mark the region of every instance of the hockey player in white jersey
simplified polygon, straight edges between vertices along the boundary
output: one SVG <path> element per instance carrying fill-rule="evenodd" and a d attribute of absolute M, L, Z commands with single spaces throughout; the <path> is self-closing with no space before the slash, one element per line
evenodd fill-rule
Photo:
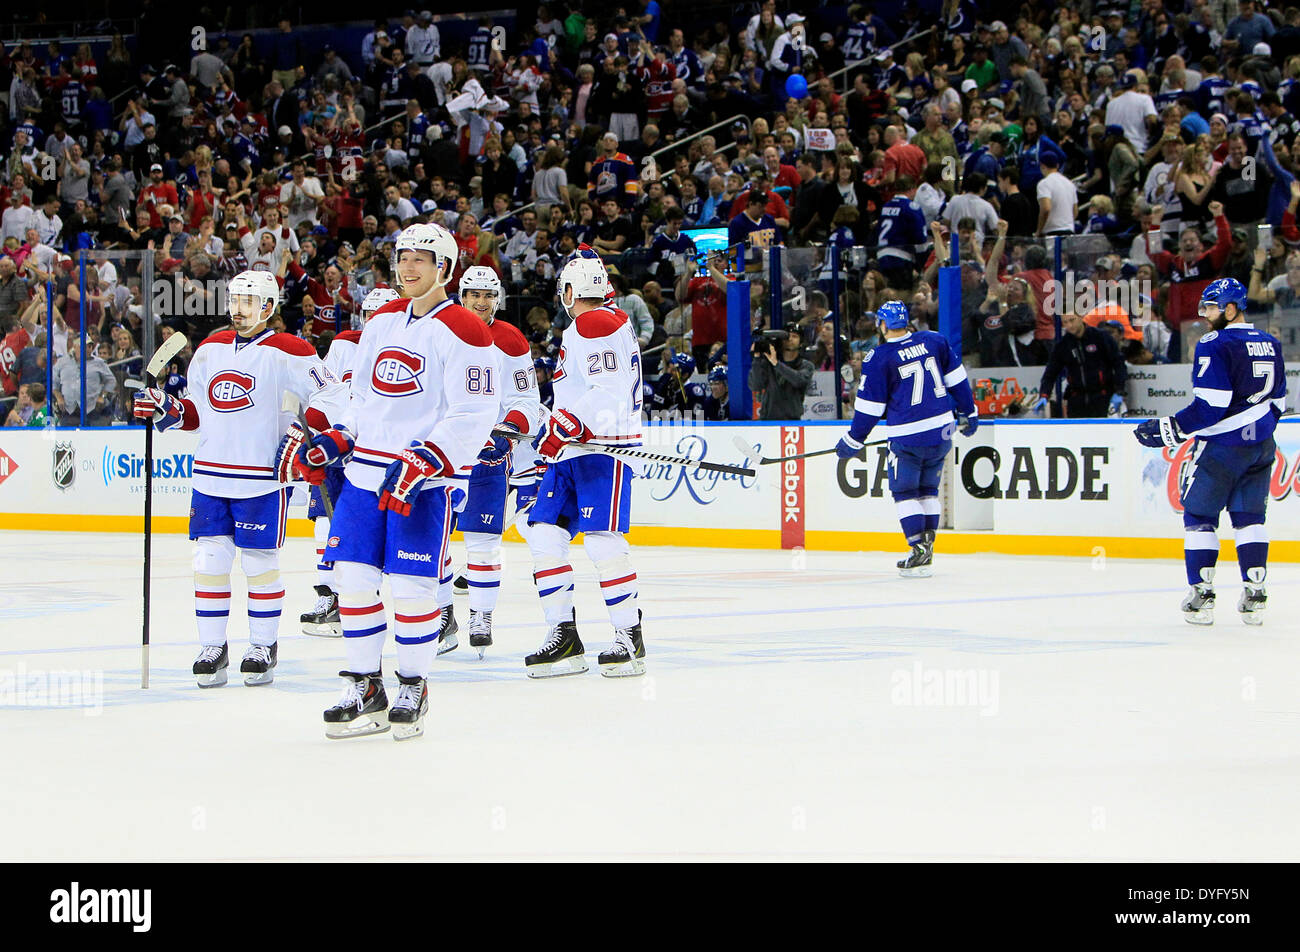
<path fill-rule="evenodd" d="M 217 332 L 199 345 L 188 368 L 188 398 L 180 399 L 154 387 L 136 392 L 133 415 L 161 429 L 199 430 L 200 439 L 195 455 L 189 535 L 195 542 L 193 565 L 200 653 L 192 669 L 200 687 L 217 687 L 227 682 L 231 573 L 237 548 L 247 580 L 250 646 L 240 665 L 247 685 L 271 684 L 277 662 L 277 634 L 284 593 L 277 560 L 284 536 L 291 462 L 277 451 L 291 418 L 281 410 L 283 392 L 293 392 L 307 408 L 306 415 L 310 424 L 325 430 L 347 410 L 347 388 L 332 375 L 306 341 L 266 328 L 280 296 L 275 275 L 247 270 L 228 281 L 227 294 L 234 330 Z"/>
<path fill-rule="evenodd" d="M 526 508 L 535 496 L 538 478 L 529 441 L 521 444 L 519 453 L 512 452 L 513 440 L 496 435 L 478 456 L 478 463 L 467 477 L 456 477 L 466 495 L 456 518 L 465 538 L 470 611 L 469 626 L 470 645 L 478 650 L 480 659 L 492 641 L 492 615 L 498 599 L 501 573 L 501 546 L 508 490 L 517 489 L 516 508 Z M 523 435 L 535 435 L 544 415 L 540 403 L 529 343 L 520 330 L 495 316 L 504 305 L 504 290 L 497 274 L 486 266 L 468 268 L 459 282 L 460 302 L 490 329 L 502 366 L 498 428 L 513 430 Z M 440 577 L 439 597 L 443 622 L 438 651 L 441 655 L 458 647 L 452 600 L 451 558 L 447 559 Z"/>
<path fill-rule="evenodd" d="M 343 481 L 343 467 L 337 465 L 326 467 L 324 481 L 311 487 L 307 516 L 313 523 L 317 561 L 316 602 L 312 609 L 299 617 L 304 634 L 331 637 L 341 636 L 342 631 L 333 579 L 333 564 L 324 561 L 325 546 L 330 534 L 330 522 L 322 497 L 326 493 L 331 504 L 336 503 Z M 350 385 L 353 373 L 352 365 L 361 334 L 361 329 L 350 329 L 334 336 L 324 362 L 336 379 Z M 368 293 L 361 306 L 362 327 L 381 306 L 399 298 L 398 293 L 390 288 L 375 288 Z"/>
<path fill-rule="evenodd" d="M 383 306 L 363 329 L 354 362 L 350 402 L 342 422 L 314 437 L 298 458 L 315 470 L 343 460 L 345 481 L 338 500 L 325 556 L 334 566 L 348 666 L 342 699 L 324 713 L 327 737 L 342 738 L 392 730 L 397 741 L 421 735 L 428 706 L 427 682 L 440 623 L 438 580 L 452 525 L 451 476 L 471 471 L 497 417 L 502 368 L 489 329 L 471 313 L 449 299 L 446 292 L 459 254 L 453 236 L 440 225 L 417 223 L 402 231 L 396 243 L 397 270 L 405 296 Z M 390 710 L 380 667 L 387 624 L 379 591 L 383 573 L 388 575 L 394 602 L 398 692 Z"/>
<path fill-rule="evenodd" d="M 613 454 L 583 452 L 574 445 L 639 446 L 643 385 L 638 341 L 627 313 L 606 303 L 612 291 L 605 267 L 595 252 L 580 250 L 560 271 L 558 286 L 561 307 L 556 324 L 563 327 L 562 344 L 554 377 L 554 409 L 546 421 L 539 452 L 548 463 L 530 515 L 527 539 L 534 563 L 534 575 L 549 631 L 545 644 L 524 660 L 528 675 L 537 678 L 583 673 L 588 669 L 573 607 L 573 573 L 569 553 L 572 538 L 584 532 L 584 545 L 593 563 L 614 630 L 613 645 L 598 658 L 604 676 L 639 676 L 645 669 L 637 582 L 626 537 L 630 521 L 632 465 Z"/>

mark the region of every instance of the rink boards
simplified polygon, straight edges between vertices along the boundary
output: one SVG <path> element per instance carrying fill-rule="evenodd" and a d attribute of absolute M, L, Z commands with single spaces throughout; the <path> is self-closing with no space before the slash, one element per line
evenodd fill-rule
<path fill-rule="evenodd" d="M 1176 450 L 1143 448 L 1132 437 L 1134 420 L 1080 422 L 1032 421 L 987 423 L 970 439 L 958 436 L 943 478 L 944 524 L 938 551 L 1125 557 L 1176 557 L 1181 554 L 1182 526 L 1177 482 L 1190 460 L 1190 442 Z M 632 541 L 637 544 L 835 550 L 898 550 L 903 548 L 887 478 L 887 447 L 868 446 L 864 458 L 841 462 L 833 455 L 758 467 L 754 477 L 686 470 L 675 464 L 648 463 L 634 485 Z M 0 430 L 0 530 L 138 531 L 142 524 L 144 472 L 143 433 L 136 428 Z M 748 460 L 735 444 L 737 435 L 769 457 L 832 448 L 846 427 L 844 423 L 806 423 L 786 427 L 761 424 L 660 425 L 646 428 L 646 448 L 660 453 L 737 464 Z M 1300 421 L 1283 420 L 1277 433 L 1278 453 L 1271 482 L 1268 523 L 1273 560 L 1300 562 Z M 161 532 L 185 532 L 196 434 L 168 433 L 155 437 L 154 530 Z M 289 534 L 308 536 L 312 530 L 299 507 L 290 522 Z M 1219 535 L 1226 540 L 1232 536 L 1225 517 Z"/>

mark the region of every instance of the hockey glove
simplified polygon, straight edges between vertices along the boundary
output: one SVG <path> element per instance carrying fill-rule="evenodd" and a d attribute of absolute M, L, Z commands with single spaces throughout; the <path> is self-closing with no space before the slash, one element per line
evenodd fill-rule
<path fill-rule="evenodd" d="M 276 476 L 279 482 L 286 483 L 296 479 L 310 481 L 306 469 L 296 458 L 306 442 L 304 432 L 299 424 L 295 423 L 290 425 L 278 446 L 274 465 Z"/>
<path fill-rule="evenodd" d="M 1116 392 L 1110 399 L 1108 414 L 1110 416 L 1123 416 L 1127 411 L 1123 395 Z"/>
<path fill-rule="evenodd" d="M 573 442 L 581 443 L 589 440 L 593 435 L 589 429 L 564 409 L 554 409 L 546 422 L 543 438 L 538 448 L 539 454 L 548 461 L 558 460 L 564 449 L 565 444 Z"/>
<path fill-rule="evenodd" d="M 323 468 L 336 463 L 347 461 L 353 451 L 355 444 L 355 438 L 347 428 L 341 425 L 334 425 L 312 438 L 301 456 L 302 461 L 312 468 Z"/>
<path fill-rule="evenodd" d="M 508 467 L 515 441 L 507 437 L 492 435 L 478 456 L 478 461 L 485 465 L 494 467 L 505 463 Z M 516 430 L 510 423 L 501 423 L 498 428 Z"/>
<path fill-rule="evenodd" d="M 975 433 L 979 425 L 979 418 L 977 414 L 969 415 L 958 415 L 957 419 L 958 429 L 963 436 L 970 437 Z"/>
<path fill-rule="evenodd" d="M 183 424 L 185 412 L 184 402 L 158 388 L 148 388 L 136 391 L 133 403 L 133 416 L 140 420 L 151 420 L 156 430 L 161 432 Z"/>
<path fill-rule="evenodd" d="M 427 480 L 451 475 L 451 467 L 431 443 L 413 441 L 386 470 L 384 482 L 380 487 L 378 509 L 394 511 L 404 516 L 409 516 L 413 504 Z"/>
<path fill-rule="evenodd" d="M 1177 448 L 1186 438 L 1178 426 L 1176 421 L 1172 416 L 1163 418 L 1147 420 L 1139 425 L 1134 432 L 1135 437 L 1140 444 L 1150 447 L 1156 447 L 1165 446 L 1171 448 Z"/>
<path fill-rule="evenodd" d="M 845 434 L 836 446 L 836 453 L 838 458 L 843 459 L 851 459 L 859 457 L 864 447 L 865 443 L 854 438 L 849 434 Z"/>

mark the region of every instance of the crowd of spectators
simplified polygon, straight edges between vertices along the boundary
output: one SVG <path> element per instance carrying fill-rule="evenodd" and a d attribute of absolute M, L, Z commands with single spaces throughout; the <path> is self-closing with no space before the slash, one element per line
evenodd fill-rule
<path fill-rule="evenodd" d="M 1299 296 L 1300 8 L 1270 9 L 1250 0 L 1160 0 L 1075 6 L 1028 2 L 1007 11 L 970 0 L 943 0 L 942 8 L 757 4 L 701 8 L 667 0 L 630 0 L 627 4 L 557 3 L 536 6 L 536 19 L 503 30 L 486 17 L 454 32 L 427 10 L 376 19 L 359 43 L 307 53 L 303 24 L 283 19 L 267 34 L 209 31 L 211 47 L 168 63 L 119 34 L 99 53 L 89 43 L 7 44 L 8 109 L 0 114 L 0 408 L 8 425 L 55 421 L 78 422 L 83 410 L 79 334 L 86 327 L 86 422 L 126 421 L 128 379 L 139 376 L 147 311 L 163 333 L 184 333 L 190 342 L 168 375 L 178 389 L 193 345 L 224 324 L 222 281 L 249 266 L 277 273 L 285 290 L 277 322 L 326 350 L 335 331 L 353 325 L 365 293 L 390 281 L 389 255 L 398 231 L 415 221 L 440 221 L 456 235 L 462 270 L 484 264 L 499 273 L 509 293 L 508 317 L 527 331 L 543 378 L 557 357 L 555 278 L 562 261 L 584 242 L 603 255 L 647 357 L 646 407 L 718 418 L 728 414 L 725 385 L 727 284 L 746 271 L 757 340 L 749 381 L 766 419 L 798 417 L 812 375 L 830 370 L 838 397 L 851 399 L 864 356 L 875 344 L 874 309 L 887 300 L 906 300 L 919 327 L 938 323 L 938 267 L 960 265 L 963 355 L 971 366 L 1045 365 L 1075 305 L 1055 294 L 1054 236 L 1089 264 L 1071 276 L 1071 288 L 1095 282 L 1084 322 L 1104 329 L 1129 364 L 1182 360 L 1200 289 L 1215 276 L 1237 276 L 1277 323 Z M 686 231 L 725 228 L 730 251 L 701 252 Z M 144 301 L 139 260 L 104 253 L 152 251 L 158 280 Z M 770 287 L 767 248 L 782 248 L 781 287 Z M 1133 280 L 1142 293 L 1118 302 L 1105 290 Z M 52 332 L 55 365 L 47 376 L 46 335 Z"/>

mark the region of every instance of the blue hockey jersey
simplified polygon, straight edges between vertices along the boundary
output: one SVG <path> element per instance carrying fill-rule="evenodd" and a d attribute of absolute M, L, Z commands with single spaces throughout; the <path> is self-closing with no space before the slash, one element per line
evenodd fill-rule
<path fill-rule="evenodd" d="M 1254 445 L 1269 439 L 1286 404 L 1286 379 L 1281 346 L 1277 339 L 1247 323 L 1230 324 L 1220 332 L 1211 332 L 1202 337 L 1196 346 L 1192 372 L 1193 402 L 1174 416 L 1183 433 L 1218 443 Z"/>
<path fill-rule="evenodd" d="M 861 383 L 855 402 L 855 412 L 849 435 L 863 442 L 874 426 L 884 417 L 888 439 L 907 445 L 932 446 L 951 439 L 954 407 L 963 415 L 974 415 L 976 411 L 966 369 L 943 335 L 921 330 L 891 341 L 883 341 L 863 358 Z"/>
<path fill-rule="evenodd" d="M 879 247 L 878 257 L 885 258 L 894 257 L 909 262 L 914 261 L 916 251 L 927 244 L 928 238 L 924 212 L 914 200 L 904 195 L 897 195 L 881 208 L 877 243 Z"/>

